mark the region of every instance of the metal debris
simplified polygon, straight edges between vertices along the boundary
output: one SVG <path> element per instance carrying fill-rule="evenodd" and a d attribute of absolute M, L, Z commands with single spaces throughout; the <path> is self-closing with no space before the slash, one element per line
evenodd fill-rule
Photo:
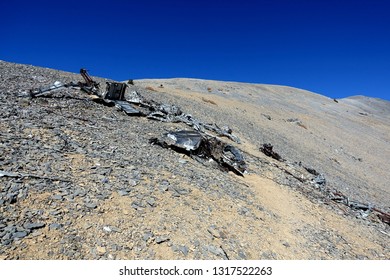
<path fill-rule="evenodd" d="M 65 87 L 77 87 L 89 94 L 94 96 L 94 101 L 110 106 L 114 106 L 123 111 L 129 115 L 143 115 L 150 119 L 166 122 L 182 122 L 192 127 L 197 131 L 204 132 L 207 130 L 214 132 L 221 137 L 226 137 L 237 143 L 241 142 L 239 138 L 232 133 L 232 129 L 226 126 L 220 127 L 216 124 L 212 124 L 204 123 L 192 117 L 192 115 L 183 113 L 180 108 L 175 105 L 158 103 L 152 100 L 147 100 L 135 91 L 131 92 L 126 99 L 125 96 L 127 86 L 128 87 L 126 83 L 106 82 L 106 89 L 103 93 L 100 89 L 100 84 L 93 80 L 89 75 L 86 69 L 80 69 L 80 73 L 84 80 L 84 82 L 72 82 L 65 84 L 57 81 L 51 86 L 40 88 L 30 90 L 30 97 L 38 97 L 44 95 L 49 92 Z M 139 106 L 140 110 L 134 108 L 131 104 Z M 141 108 L 145 108 L 147 112 L 142 112 Z"/>
<path fill-rule="evenodd" d="M 125 95 L 128 85 L 124 83 L 107 82 L 105 92 L 100 91 L 100 84 L 94 81 L 89 75 L 86 69 L 80 69 L 80 73 L 85 82 L 72 82 L 65 84 L 57 82 L 48 87 L 35 89 L 30 90 L 30 97 L 38 97 L 49 92 L 65 87 L 77 87 L 89 94 L 94 96 L 93 101 L 101 103 L 108 106 L 114 106 L 129 115 L 146 116 L 147 118 L 164 122 L 182 122 L 192 127 L 195 131 L 189 131 L 183 130 L 174 132 L 170 132 L 165 135 L 165 140 L 159 140 L 155 137 L 150 141 L 155 144 L 159 144 L 164 147 L 169 147 L 175 149 L 176 151 L 188 153 L 198 159 L 214 159 L 224 170 L 230 170 L 237 174 L 242 176 L 246 170 L 246 164 L 239 150 L 233 146 L 222 142 L 213 135 L 206 132 L 206 130 L 214 132 L 219 136 L 227 137 L 235 142 L 240 143 L 240 139 L 232 133 L 232 129 L 226 126 L 220 127 L 216 124 L 212 124 L 204 123 L 192 117 L 192 115 L 183 113 L 180 108 L 175 105 L 167 104 L 161 104 L 152 100 L 147 100 L 135 91 Z M 135 104 L 139 109 L 133 108 Z"/>
<path fill-rule="evenodd" d="M 106 92 L 103 97 L 103 98 L 111 100 L 124 100 L 124 96 L 127 85 L 123 83 L 107 82 L 106 83 Z"/>
<path fill-rule="evenodd" d="M 382 222 L 386 223 L 386 224 L 390 225 L 390 214 L 382 212 L 383 211 L 376 211 L 378 212 L 378 216 Z"/>
<path fill-rule="evenodd" d="M 364 214 L 363 217 L 373 212 L 376 213 L 377 217 L 384 223 L 390 225 L 390 214 L 386 213 L 375 207 L 374 207 L 370 204 L 366 204 L 356 201 L 350 200 L 347 196 L 343 194 L 339 191 L 331 191 L 328 195 L 329 198 L 337 203 L 340 203 L 345 205 L 351 209 L 357 211 L 359 211 L 359 213 Z"/>
<path fill-rule="evenodd" d="M 210 124 L 204 123 L 198 120 L 191 115 L 186 113 L 182 112 L 180 108 L 174 105 L 166 104 L 160 104 L 152 100 L 147 100 L 134 90 L 129 95 L 126 100 L 131 103 L 148 109 L 150 111 L 146 113 L 147 118 L 165 122 L 181 122 L 186 124 L 192 127 L 196 130 L 202 132 L 206 130 L 213 131 L 219 136 L 223 136 L 228 138 L 237 143 L 241 143 L 240 139 L 234 135 L 232 129 L 226 126 L 221 128 L 216 124 Z"/>
<path fill-rule="evenodd" d="M 140 111 L 134 108 L 129 102 L 125 101 L 124 97 L 127 86 L 125 83 L 110 82 L 106 82 L 106 89 L 103 93 L 100 89 L 100 84 L 92 79 L 89 75 L 86 69 L 80 69 L 80 73 L 83 78 L 85 82 L 72 82 L 65 84 L 57 81 L 51 86 L 33 89 L 30 90 L 30 97 L 39 97 L 48 93 L 65 87 L 66 88 L 71 87 L 75 88 L 79 88 L 83 91 L 89 94 L 94 96 L 93 101 L 101 103 L 110 106 L 114 106 L 120 110 L 124 111 L 127 115 L 143 115 Z"/>
<path fill-rule="evenodd" d="M 285 166 L 278 163 L 273 163 L 271 164 L 300 182 L 305 184 L 309 184 L 313 186 L 330 200 L 338 204 L 344 205 L 354 213 L 360 218 L 366 218 L 374 214 L 384 223 L 390 225 L 390 214 L 383 211 L 375 207 L 369 203 L 362 203 L 358 201 L 352 200 L 337 190 L 335 190 L 328 186 L 327 181 L 324 174 L 321 173 L 311 167 L 304 166 L 301 162 L 296 162 L 293 164 L 289 164 L 287 160 L 283 159 L 279 159 L 280 155 L 279 155 L 273 151 L 273 146 L 270 144 L 265 144 L 259 149 L 266 155 L 288 164 Z M 294 165 L 302 168 L 312 175 L 308 177 L 306 176 L 302 176 L 302 173 L 297 173 L 295 168 L 287 168 L 289 167 L 293 167 Z"/>
<path fill-rule="evenodd" d="M 317 176 L 321 174 L 314 169 L 315 168 L 307 167 L 303 166 L 304 169 L 311 174 Z"/>
<path fill-rule="evenodd" d="M 263 147 L 260 147 L 260 151 L 264 153 L 266 155 L 275 159 L 279 161 L 284 161 L 283 159 L 277 152 L 273 151 L 273 145 L 269 143 L 266 143 L 261 146 Z"/>
<path fill-rule="evenodd" d="M 120 110 L 124 111 L 127 115 L 142 115 L 142 113 L 138 110 L 131 106 L 128 102 L 119 100 L 115 100 L 115 107 L 116 107 Z"/>
<path fill-rule="evenodd" d="M 150 143 L 159 145 L 165 148 L 170 148 L 178 152 L 184 153 L 192 157 L 196 157 L 199 161 L 212 159 L 217 162 L 222 169 L 233 172 L 238 175 L 243 176 L 246 171 L 247 167 L 241 152 L 233 146 L 225 143 L 215 137 L 211 137 L 204 135 L 196 131 L 178 130 L 180 131 L 171 131 L 164 134 L 162 139 L 154 138 L 150 139 Z"/>
<path fill-rule="evenodd" d="M 99 95 L 100 91 L 100 84 L 94 81 L 89 75 L 87 71 L 87 70 L 82 68 L 80 71 L 81 76 L 84 78 L 85 82 L 86 83 L 78 83 L 78 84 L 81 88 L 81 89 L 90 94 L 95 94 Z"/>
<path fill-rule="evenodd" d="M 200 133 L 194 131 L 190 131 L 180 130 L 182 131 L 171 132 L 166 134 L 167 140 L 166 140 L 169 146 L 175 145 L 176 147 L 185 149 L 187 151 L 192 151 L 198 149 L 201 143 L 202 139 L 202 137 Z"/>
<path fill-rule="evenodd" d="M 45 87 L 35 89 L 31 89 L 30 91 L 30 95 L 36 97 L 40 96 L 45 94 L 46 92 L 56 90 L 64 87 L 67 86 L 58 81 L 57 81 L 52 84 L 52 85 Z"/>

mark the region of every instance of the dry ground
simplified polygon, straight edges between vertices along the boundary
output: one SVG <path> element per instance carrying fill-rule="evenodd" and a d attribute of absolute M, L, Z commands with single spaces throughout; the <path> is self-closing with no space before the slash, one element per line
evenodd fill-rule
<path fill-rule="evenodd" d="M 38 83 L 35 78 L 21 86 L 19 82 L 33 76 L 42 78 L 42 85 L 55 80 L 79 80 L 78 75 L 53 70 L 2 62 L 0 97 L 5 106 L 1 110 L 1 170 L 30 173 L 71 179 L 70 183 L 53 180 L 0 178 L 2 197 L 10 193 L 12 188 L 19 188 L 18 202 L 1 204 L 0 224 L 22 228 L 26 220 L 45 223 L 44 227 L 34 230 L 24 238 L 14 238 L 10 244 L 3 239 L 0 255 L 1 259 L 389 259 L 390 227 L 373 215 L 365 216 L 344 206 L 331 201 L 305 181 L 296 180 L 284 171 L 305 179 L 312 178 L 300 165 L 313 168 L 325 175 L 329 187 L 340 191 L 352 199 L 373 205 L 389 213 L 389 148 L 390 134 L 388 102 L 360 97 L 335 101 L 309 92 L 288 87 L 183 79 L 159 80 L 138 80 L 129 88 L 157 101 L 178 105 L 184 111 L 206 122 L 229 125 L 243 143 L 235 145 L 243 152 L 249 167 L 248 174 L 240 177 L 200 163 L 187 156 L 149 144 L 147 140 L 171 129 L 189 129 L 183 124 L 161 123 L 139 117 L 129 117 L 113 108 L 87 101 L 62 97 L 43 99 L 28 99 L 17 96 Z M 263 155 L 258 148 L 264 143 L 271 143 L 286 161 L 282 163 Z M 80 98 L 89 98 L 85 94 L 68 88 L 61 93 Z"/>

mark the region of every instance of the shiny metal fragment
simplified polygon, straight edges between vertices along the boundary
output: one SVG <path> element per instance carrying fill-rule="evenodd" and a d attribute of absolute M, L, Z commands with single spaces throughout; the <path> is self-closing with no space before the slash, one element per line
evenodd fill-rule
<path fill-rule="evenodd" d="M 190 131 L 183 130 L 179 131 L 166 133 L 166 141 L 171 142 L 170 145 L 174 145 L 177 147 L 182 148 L 188 151 L 193 151 L 199 148 L 200 145 L 202 141 L 202 135 L 199 133 L 195 131 Z"/>
<path fill-rule="evenodd" d="M 31 89 L 30 92 L 30 96 L 33 97 L 38 97 L 43 95 L 50 91 L 56 90 L 62 88 L 66 86 L 67 85 L 60 83 L 62 82 L 57 81 L 52 84 L 52 85 L 44 87 Z"/>
<path fill-rule="evenodd" d="M 223 169 L 227 171 L 231 171 L 239 175 L 243 176 L 246 171 L 247 167 L 241 152 L 235 147 L 225 143 L 215 137 L 209 137 L 197 131 L 181 130 L 177 131 L 171 131 L 163 135 L 162 139 L 154 138 L 150 139 L 150 143 L 159 145 L 165 148 L 170 148 L 178 152 L 183 153 L 195 158 L 199 161 L 213 159 Z"/>
<path fill-rule="evenodd" d="M 112 101 L 115 103 L 115 107 L 116 107 L 120 110 L 124 111 L 127 115 L 136 115 L 138 116 L 143 114 L 138 110 L 131 106 L 128 102 L 119 100 L 114 100 L 116 101 Z"/>

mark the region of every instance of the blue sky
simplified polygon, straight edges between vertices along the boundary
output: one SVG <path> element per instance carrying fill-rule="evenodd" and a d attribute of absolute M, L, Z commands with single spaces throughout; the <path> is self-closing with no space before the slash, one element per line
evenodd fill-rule
<path fill-rule="evenodd" d="M 363 95 L 390 100 L 390 1 L 348 1 L 338 0 L 318 1 L 240 0 L 155 1 L 149 0 L 127 1 L 112 0 L 108 1 L 71 0 L 63 1 L 34 1 L 2 0 L 0 4 L 0 60 L 53 68 L 77 73 L 82 66 L 88 69 L 92 75 L 120 80 L 146 78 L 168 78 L 181 77 L 285 85 L 301 88 L 335 98 L 357 95 Z"/>

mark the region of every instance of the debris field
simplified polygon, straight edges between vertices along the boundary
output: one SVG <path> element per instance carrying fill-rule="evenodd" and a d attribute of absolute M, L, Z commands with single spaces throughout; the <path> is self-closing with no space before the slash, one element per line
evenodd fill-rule
<path fill-rule="evenodd" d="M 135 80 L 128 84 L 90 76 L 83 68 L 78 74 L 0 61 L 0 259 L 389 259 L 389 216 L 384 206 L 350 196 L 338 188 L 318 166 L 291 158 L 270 143 L 248 142 L 237 123 L 224 123 L 224 109 L 203 97 L 203 107 L 187 98 L 151 90 Z M 213 114 L 218 111 L 221 117 L 214 122 Z M 266 114 L 265 122 L 273 120 Z"/>

